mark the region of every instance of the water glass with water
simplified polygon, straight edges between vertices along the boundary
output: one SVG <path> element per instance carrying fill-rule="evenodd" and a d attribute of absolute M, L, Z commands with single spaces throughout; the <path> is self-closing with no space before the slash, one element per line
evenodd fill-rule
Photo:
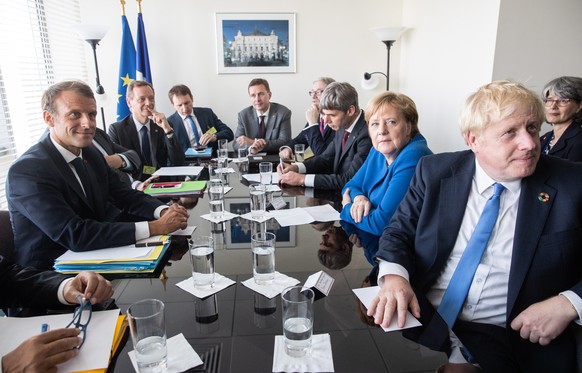
<path fill-rule="evenodd" d="M 253 277 L 256 284 L 271 284 L 275 276 L 275 251 L 276 235 L 270 232 L 260 232 L 252 235 L 251 238 L 251 245 L 253 261 Z"/>
<path fill-rule="evenodd" d="M 222 166 L 218 159 L 214 158 L 216 159 L 211 159 L 208 164 L 209 180 L 222 180 L 222 176 L 221 170 Z"/>
<path fill-rule="evenodd" d="M 305 145 L 303 144 L 295 144 L 294 147 L 295 156 L 295 160 L 298 162 L 304 162 L 305 158 Z"/>
<path fill-rule="evenodd" d="M 286 353 L 290 356 L 297 357 L 305 356 L 310 351 L 312 342 L 313 320 L 313 307 L 314 293 L 311 289 L 300 286 L 292 286 L 287 288 L 281 292 L 282 314 L 285 348 Z"/>
<path fill-rule="evenodd" d="M 271 162 L 260 162 L 259 165 L 260 180 L 261 184 L 266 185 L 270 185 L 272 181 L 272 178 L 273 166 Z"/>
<path fill-rule="evenodd" d="M 238 149 L 238 158 L 239 162 L 248 162 L 248 148 L 246 147 L 242 147 Z"/>
<path fill-rule="evenodd" d="M 224 188 L 223 184 L 221 180 L 209 180 L 207 183 L 207 193 L 209 200 L 210 214 L 211 218 L 219 219 L 223 217 L 224 213 Z"/>
<path fill-rule="evenodd" d="M 255 184 L 257 183 L 249 185 L 250 197 L 250 201 L 251 217 L 255 219 L 260 219 L 264 218 L 266 210 L 266 186 L 262 184 Z"/>
<path fill-rule="evenodd" d="M 214 258 L 214 241 L 212 237 L 208 236 L 193 236 L 189 241 L 189 254 L 192 266 L 192 275 L 194 287 L 199 288 L 209 288 L 213 286 L 215 277 Z"/>
<path fill-rule="evenodd" d="M 225 169 L 228 165 L 228 153 L 227 149 L 223 149 L 219 148 L 217 151 L 219 163 L 221 163 L 221 167 Z"/>
<path fill-rule="evenodd" d="M 217 149 L 222 149 L 227 150 L 228 139 L 219 139 L 217 140 L 218 144 Z"/>
<path fill-rule="evenodd" d="M 155 299 L 146 299 L 135 303 L 130 306 L 127 311 L 127 315 L 139 373 L 159 373 L 164 372 L 167 368 L 167 354 L 166 339 L 165 318 L 164 311 L 165 307 L 162 301 Z"/>

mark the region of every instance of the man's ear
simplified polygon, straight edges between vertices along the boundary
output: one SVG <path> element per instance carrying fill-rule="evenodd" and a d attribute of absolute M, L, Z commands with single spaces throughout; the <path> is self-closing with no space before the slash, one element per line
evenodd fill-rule
<path fill-rule="evenodd" d="M 44 110 L 43 113 L 43 118 L 46 124 L 50 127 L 54 127 L 54 118 L 53 114 L 46 110 Z"/>
<path fill-rule="evenodd" d="M 476 152 L 477 148 L 477 143 L 478 137 L 474 132 L 470 131 L 469 130 L 465 136 L 465 140 L 466 144 L 470 147 L 473 152 Z"/>
<path fill-rule="evenodd" d="M 354 105 L 352 105 L 348 108 L 347 115 L 349 116 L 351 116 L 355 115 L 356 111 L 356 109 Z"/>

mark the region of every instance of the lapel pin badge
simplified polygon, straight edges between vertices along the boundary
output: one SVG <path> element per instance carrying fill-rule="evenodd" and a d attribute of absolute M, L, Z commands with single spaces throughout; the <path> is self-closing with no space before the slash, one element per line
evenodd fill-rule
<path fill-rule="evenodd" d="M 549 201 L 550 197 L 547 193 L 543 192 L 538 195 L 538 200 L 545 203 L 545 202 Z"/>

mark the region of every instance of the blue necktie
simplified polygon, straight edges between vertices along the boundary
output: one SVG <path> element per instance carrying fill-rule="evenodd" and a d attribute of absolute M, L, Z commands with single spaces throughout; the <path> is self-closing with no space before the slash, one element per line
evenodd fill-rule
<path fill-rule="evenodd" d="M 93 205 L 93 200 L 92 189 L 88 173 L 85 166 L 83 159 L 81 157 L 77 157 L 70 162 L 73 166 L 80 180 L 84 190 L 86 196 L 91 205 Z"/>
<path fill-rule="evenodd" d="M 463 305 L 476 271 L 489 240 L 490 236 L 498 217 L 500 205 L 500 196 L 505 187 L 498 183 L 493 184 L 494 189 L 494 193 L 486 203 L 472 235 L 444 294 L 441 302 L 438 308 L 438 312 L 449 327 L 453 326 L 458 315 Z"/>
<path fill-rule="evenodd" d="M 195 140 L 197 145 L 200 145 L 200 139 L 198 131 L 196 126 L 193 120 L 192 116 L 188 115 L 186 118 L 190 125 L 194 134 Z"/>
<path fill-rule="evenodd" d="M 151 154 L 149 135 L 148 132 L 148 128 L 144 125 L 140 130 L 141 136 L 142 154 L 144 161 L 144 166 L 153 166 Z"/>

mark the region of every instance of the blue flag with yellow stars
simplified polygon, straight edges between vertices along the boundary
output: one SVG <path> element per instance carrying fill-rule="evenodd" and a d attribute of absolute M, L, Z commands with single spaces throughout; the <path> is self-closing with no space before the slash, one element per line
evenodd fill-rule
<path fill-rule="evenodd" d="M 136 62 L 136 80 L 144 80 L 152 84 L 152 79 L 150 67 L 148 50 L 146 37 L 142 14 L 141 12 L 138 13 L 137 36 L 136 41 L 137 45 Z"/>
<path fill-rule="evenodd" d="M 117 98 L 117 120 L 121 120 L 131 113 L 126 102 L 126 94 L 127 86 L 131 81 L 135 80 L 136 66 L 136 51 L 128 21 L 125 15 L 122 15 L 122 38 L 120 59 L 120 63 Z"/>

